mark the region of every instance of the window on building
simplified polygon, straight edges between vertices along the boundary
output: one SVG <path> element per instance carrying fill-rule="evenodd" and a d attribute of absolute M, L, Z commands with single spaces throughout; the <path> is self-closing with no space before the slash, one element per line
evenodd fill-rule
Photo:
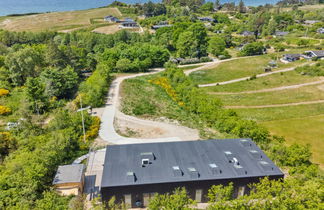
<path fill-rule="evenodd" d="M 197 189 L 196 192 L 195 196 L 195 200 L 198 202 L 202 202 L 202 189 Z"/>
<path fill-rule="evenodd" d="M 143 204 L 144 206 L 148 206 L 149 204 L 150 199 L 152 199 L 155 195 L 157 193 L 153 192 L 155 193 L 143 193 Z"/>
<path fill-rule="evenodd" d="M 237 197 L 240 197 L 244 195 L 245 191 L 245 186 L 239 186 L 238 188 L 238 192 Z"/>
<path fill-rule="evenodd" d="M 132 203 L 131 194 L 125 194 L 124 197 L 125 203 L 127 206 L 131 206 Z"/>

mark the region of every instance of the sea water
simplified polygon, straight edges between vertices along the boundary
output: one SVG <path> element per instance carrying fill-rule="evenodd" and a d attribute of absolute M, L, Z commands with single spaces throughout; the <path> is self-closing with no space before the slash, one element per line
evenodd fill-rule
<path fill-rule="evenodd" d="M 44 12 L 63 11 L 67 11 L 87 9 L 101 7 L 106 6 L 114 1 L 112 0 L 0 0 L 0 16 L 8 15 L 13 14 L 38 13 Z M 274 4 L 279 0 L 244 0 L 246 5 L 256 6 L 262 4 L 270 3 Z M 121 0 L 122 2 L 129 3 L 144 3 L 148 0 Z M 230 2 L 234 2 L 238 5 L 239 0 L 221 0 L 221 3 Z M 159 2 L 162 0 L 151 0 L 154 2 Z"/>

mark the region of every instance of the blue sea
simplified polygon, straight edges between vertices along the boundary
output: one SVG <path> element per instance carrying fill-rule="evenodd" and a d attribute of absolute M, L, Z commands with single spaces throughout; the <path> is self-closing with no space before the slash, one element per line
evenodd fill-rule
<path fill-rule="evenodd" d="M 113 2 L 113 0 L 0 0 L 0 16 L 12 14 L 38 13 L 42 12 L 65 11 L 80 10 L 84 9 L 95 8 L 105 6 Z M 274 4 L 279 0 L 244 0 L 245 4 L 248 5 L 255 6 L 268 3 Z M 129 3 L 144 3 L 148 0 L 121 0 L 122 2 Z M 240 0 L 221 0 L 221 3 L 230 2 L 234 2 L 238 3 Z M 151 0 L 154 2 L 161 2 L 158 0 Z"/>

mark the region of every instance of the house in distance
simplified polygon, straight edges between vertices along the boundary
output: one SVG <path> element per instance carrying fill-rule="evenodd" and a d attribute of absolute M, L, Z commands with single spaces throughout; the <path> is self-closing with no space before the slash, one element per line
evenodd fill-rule
<path fill-rule="evenodd" d="M 190 197 L 198 202 L 207 202 L 207 196 L 208 190 L 214 185 L 227 185 L 232 182 L 235 188 L 234 197 L 242 196 L 250 191 L 248 184 L 259 182 L 260 178 L 267 177 L 270 179 L 279 179 L 285 176 L 280 170 L 263 152 L 254 142 L 249 139 L 226 139 L 224 140 L 186 141 L 180 142 L 149 143 L 143 144 L 114 145 L 107 147 L 101 185 L 101 193 L 104 203 L 115 196 L 117 201 L 123 202 L 130 207 L 144 207 L 148 205 L 150 200 L 156 193 L 163 194 L 173 192 L 175 188 L 185 187 Z"/>

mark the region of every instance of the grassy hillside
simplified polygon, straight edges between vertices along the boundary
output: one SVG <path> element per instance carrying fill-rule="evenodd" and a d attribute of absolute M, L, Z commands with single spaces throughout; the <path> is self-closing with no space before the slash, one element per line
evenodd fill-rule
<path fill-rule="evenodd" d="M 103 17 L 109 15 L 113 15 L 118 17 L 123 16 L 117 8 L 96 8 L 98 9 L 93 9 L 77 11 L 45 13 L 41 14 L 31 15 L 12 17 L 2 17 L 0 20 L 0 28 L 12 31 L 32 31 L 55 30 L 53 31 L 65 30 L 89 27 L 95 24 L 104 24 Z"/>
<path fill-rule="evenodd" d="M 203 88 L 212 97 L 220 98 L 225 106 L 229 106 L 242 107 L 234 109 L 238 114 L 246 119 L 251 119 L 256 121 L 268 128 L 273 134 L 283 136 L 287 139 L 287 144 L 297 143 L 310 144 L 313 155 L 312 160 L 324 167 L 324 159 L 322 153 L 324 149 L 324 138 L 323 134 L 324 126 L 323 122 L 324 118 L 324 103 L 320 103 L 305 105 L 288 105 L 291 103 L 308 102 L 320 100 L 324 100 L 324 83 L 318 81 L 323 81 L 324 77 L 302 75 L 294 71 L 275 74 L 256 79 L 229 84 Z M 254 73 L 262 73 L 262 67 L 266 65 L 270 58 L 267 55 L 250 58 L 244 58 L 223 63 L 210 70 L 204 70 L 196 72 L 190 76 L 197 84 L 229 80 L 242 76 L 248 76 Z M 276 105 L 281 103 L 283 107 L 274 107 L 254 108 L 248 106 L 261 106 Z M 289 63 L 287 66 L 300 65 L 303 61 Z M 293 85 L 302 85 L 292 88 L 288 87 Z M 308 84 L 316 81 L 320 83 L 307 85 Z M 283 63 L 279 68 L 285 68 Z"/>

